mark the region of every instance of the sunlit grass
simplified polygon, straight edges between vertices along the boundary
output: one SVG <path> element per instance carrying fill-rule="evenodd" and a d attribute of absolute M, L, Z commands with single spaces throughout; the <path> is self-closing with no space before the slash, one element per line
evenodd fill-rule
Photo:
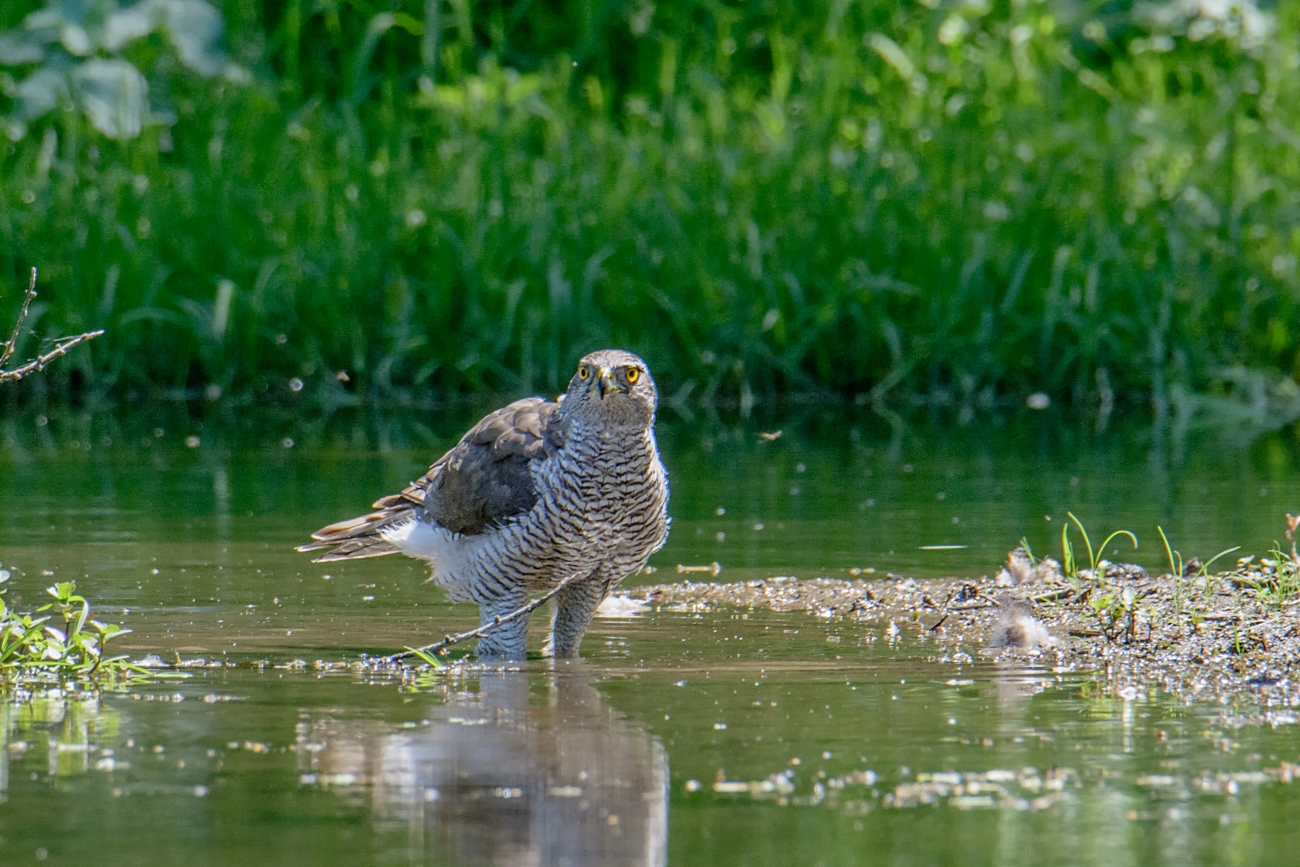
<path fill-rule="evenodd" d="M 10 306 L 30 265 L 59 290 L 32 318 L 42 337 L 105 328 L 108 334 L 53 373 L 52 386 L 198 397 L 287 395 L 294 377 L 324 403 L 482 389 L 556 389 L 580 354 L 600 344 L 625 345 L 647 357 L 669 394 L 748 400 L 771 392 L 829 391 L 869 400 L 913 393 L 972 405 L 1039 390 L 1082 404 L 1119 397 L 1161 403 L 1183 389 L 1207 389 L 1227 364 L 1291 374 L 1300 366 L 1299 320 L 1300 96 L 1298 10 L 1280 5 L 1274 32 L 1258 46 L 1210 30 L 1194 39 L 1131 15 L 1072 21 L 1053 3 L 830 6 L 810 18 L 804 6 L 604 5 L 573 32 L 554 26 L 556 11 L 522 6 L 504 15 L 464 4 L 407 1 L 396 18 L 375 2 L 334 7 L 225 2 L 233 57 L 253 73 L 253 85 L 187 79 L 155 44 L 138 52 L 159 100 L 177 119 L 124 144 L 106 140 L 69 111 L 0 151 L 0 305 Z"/>

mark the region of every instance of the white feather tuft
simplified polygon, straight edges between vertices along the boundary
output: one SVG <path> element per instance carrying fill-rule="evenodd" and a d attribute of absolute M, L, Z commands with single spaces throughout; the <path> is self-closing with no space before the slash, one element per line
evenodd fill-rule
<path fill-rule="evenodd" d="M 382 538 L 407 555 L 434 563 L 445 560 L 453 553 L 456 546 L 456 537 L 447 530 L 414 519 L 410 519 L 398 525 L 383 528 L 379 531 Z"/>
<path fill-rule="evenodd" d="M 623 595 L 617 595 L 611 594 L 604 599 L 596 610 L 594 616 L 601 618 L 630 618 L 639 616 L 648 611 L 650 607 L 646 602 Z"/>
<path fill-rule="evenodd" d="M 464 601 L 468 592 L 466 578 L 473 575 L 474 570 L 469 567 L 486 537 L 482 536 L 459 536 L 446 529 L 413 518 L 397 525 L 383 528 L 379 532 L 383 539 L 409 556 L 424 560 L 432 566 L 431 579 L 447 590 L 450 601 Z M 467 577 L 456 578 L 457 574 Z"/>

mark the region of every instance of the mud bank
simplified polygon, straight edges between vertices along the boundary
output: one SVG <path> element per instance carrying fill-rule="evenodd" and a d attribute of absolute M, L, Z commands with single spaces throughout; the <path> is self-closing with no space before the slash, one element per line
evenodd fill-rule
<path fill-rule="evenodd" d="M 641 587 L 628 594 L 662 610 L 707 611 L 722 607 L 804 613 L 829 622 L 861 624 L 861 641 L 911 641 L 932 645 L 934 663 L 965 665 L 984 660 L 1033 659 L 1055 670 L 1095 673 L 1100 687 L 1126 699 L 1162 692 L 1191 701 L 1219 703 L 1235 722 L 1291 723 L 1300 718 L 1300 616 L 1296 565 L 1288 560 L 1242 559 L 1231 572 L 1149 575 L 1138 566 L 1105 563 L 1067 577 L 1051 559 L 1018 570 L 1014 551 L 1006 567 L 993 578 L 921 580 L 896 575 L 874 580 L 782 577 L 736 583 L 688 582 Z"/>

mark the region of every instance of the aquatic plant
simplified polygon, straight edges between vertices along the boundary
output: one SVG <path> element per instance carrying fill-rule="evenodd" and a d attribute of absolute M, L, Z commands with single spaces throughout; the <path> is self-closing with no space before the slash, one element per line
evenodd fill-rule
<path fill-rule="evenodd" d="M 1240 546 L 1234 546 L 1221 551 L 1203 563 L 1194 557 L 1185 562 L 1180 552 L 1173 549 L 1162 527 L 1156 526 L 1165 549 L 1170 569 L 1170 578 L 1173 583 L 1174 593 L 1173 618 L 1176 632 L 1174 637 L 1181 636 L 1184 617 L 1184 593 L 1191 580 L 1198 576 L 1205 579 L 1207 587 L 1205 595 L 1209 596 L 1208 587 L 1211 577 L 1210 567 L 1222 557 L 1240 550 Z M 1191 625 L 1195 627 L 1197 614 L 1193 613 L 1193 621 Z"/>
<path fill-rule="evenodd" d="M 1249 590 L 1262 605 L 1269 609 L 1278 610 L 1290 602 L 1300 597 L 1300 558 L 1296 555 L 1295 534 L 1300 518 L 1286 514 L 1286 538 L 1292 543 L 1290 551 L 1285 551 L 1282 544 L 1276 543 L 1266 556 L 1260 557 L 1257 565 L 1253 556 L 1240 559 L 1230 577 L 1235 586 Z"/>
<path fill-rule="evenodd" d="M 88 682 L 129 674 L 137 670 L 125 656 L 104 657 L 105 646 L 112 638 L 131 632 L 119 626 L 92 619 L 90 601 L 76 593 L 76 582 L 61 582 L 46 589 L 53 601 L 37 609 L 36 615 L 49 611 L 54 613 L 43 617 L 11 610 L 3 598 L 8 588 L 3 586 L 13 576 L 10 571 L 0 567 L 0 688 L 31 680 L 48 680 Z M 62 630 L 50 622 L 56 614 L 62 619 Z"/>
<path fill-rule="evenodd" d="M 1257 568 L 1243 574 L 1237 579 L 1237 583 L 1253 592 L 1257 599 L 1265 606 L 1275 610 L 1280 609 L 1289 602 L 1300 597 L 1300 565 L 1293 561 L 1288 554 L 1281 551 L 1279 546 L 1269 552 L 1269 556 L 1261 557 Z"/>
<path fill-rule="evenodd" d="M 1165 548 L 1170 568 L 1170 576 L 1174 584 L 1174 618 L 1177 634 L 1181 635 L 1182 626 L 1184 577 L 1184 563 L 1181 553 L 1173 550 L 1162 527 L 1158 525 L 1157 529 Z"/>
<path fill-rule="evenodd" d="M 1068 521 L 1062 525 L 1061 539 L 1063 576 L 1073 584 L 1080 597 L 1086 599 L 1089 610 L 1108 641 L 1114 643 L 1122 634 L 1131 642 L 1136 640 L 1136 631 L 1140 616 L 1137 593 L 1111 576 L 1108 562 L 1104 560 L 1098 561 L 1086 528 L 1072 512 L 1067 512 Z M 1074 524 L 1082 537 L 1088 558 L 1087 570 L 1082 569 L 1075 549 L 1070 539 L 1070 523 Z M 1107 536 L 1099 548 L 1103 553 L 1116 538 L 1127 537 L 1137 549 L 1139 540 L 1131 531 L 1117 530 Z"/>
<path fill-rule="evenodd" d="M 1137 602 L 1138 596 L 1131 587 L 1117 585 L 1103 579 L 1094 589 L 1088 599 L 1088 606 L 1103 634 L 1109 642 L 1115 643 L 1122 634 L 1130 643 L 1136 640 L 1136 632 L 1140 614 Z"/>
<path fill-rule="evenodd" d="M 1061 536 L 1062 558 L 1062 571 L 1065 576 L 1075 582 L 1079 580 L 1081 573 L 1080 565 L 1069 537 L 1069 523 L 1063 523 Z M 1086 529 L 1079 519 L 1071 512 L 1067 512 L 1067 517 L 1078 529 L 1083 538 L 1088 557 L 1088 577 L 1094 580 L 1104 576 L 1098 576 L 1098 562 Z M 1139 546 L 1137 537 L 1131 532 L 1126 530 L 1117 530 L 1107 536 L 1100 547 L 1101 552 L 1105 551 L 1113 540 L 1120 537 L 1128 537 L 1136 550 Z"/>

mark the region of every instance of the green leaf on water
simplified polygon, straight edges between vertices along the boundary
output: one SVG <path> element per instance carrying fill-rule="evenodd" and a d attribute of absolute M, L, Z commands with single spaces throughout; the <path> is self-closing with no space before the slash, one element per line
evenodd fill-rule
<path fill-rule="evenodd" d="M 445 664 L 435 655 L 421 649 L 409 647 L 403 648 L 416 657 L 435 668 L 444 668 Z"/>

